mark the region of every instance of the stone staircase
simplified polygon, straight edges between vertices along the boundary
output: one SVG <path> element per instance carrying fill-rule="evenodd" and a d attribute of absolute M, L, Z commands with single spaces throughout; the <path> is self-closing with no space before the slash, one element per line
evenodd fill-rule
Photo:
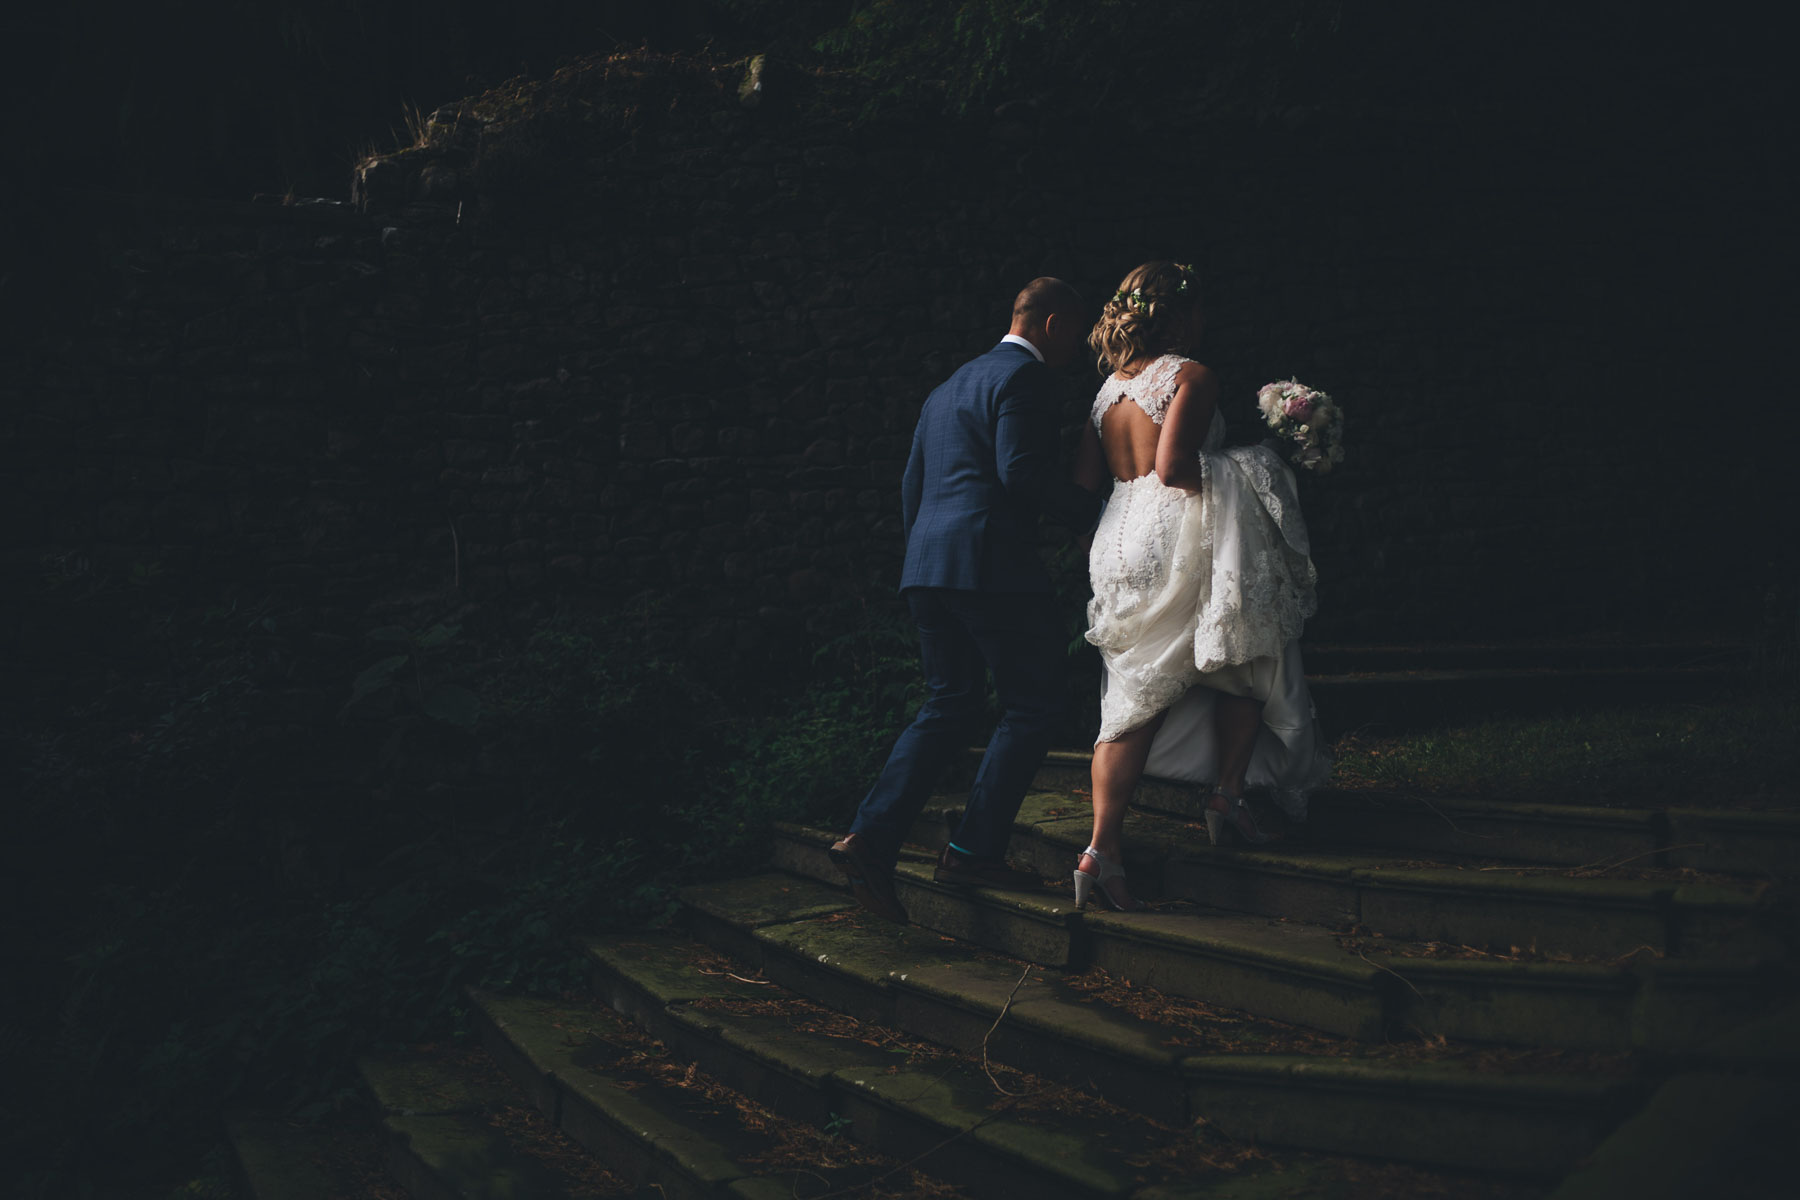
<path fill-rule="evenodd" d="M 1157 907 L 1141 915 L 1074 911 L 1068 875 L 1088 832 L 1085 755 L 1054 753 L 1015 825 L 1011 855 L 1051 881 L 1041 894 L 940 886 L 931 867 L 962 798 L 941 796 L 920 821 L 896 883 L 914 924 L 899 929 L 855 907 L 827 856 L 828 830 L 780 827 L 769 872 L 685 889 L 680 930 L 585 941 L 592 991 L 557 1002 L 471 991 L 483 1048 L 363 1063 L 393 1176 L 412 1197 L 741 1196 L 1191 1197 L 1687 1195 L 1791 1139 L 1770 1115 L 1800 1112 L 1800 1011 L 1787 880 L 1800 860 L 1800 815 L 1616 810 L 1318 793 L 1308 842 L 1261 849 L 1208 847 L 1190 789 L 1147 780 L 1126 830 L 1132 886 Z M 256 1196 L 305 1195 L 256 1184 L 254 1136 L 237 1138 Z"/>
<path fill-rule="evenodd" d="M 1555 643 L 1369 646 L 1309 645 L 1304 649 L 1308 683 L 1321 724 L 1330 736 L 1354 730 L 1385 732 L 1430 728 L 1491 715 L 1538 716 L 1591 706 L 1610 707 L 1649 703 L 1679 703 L 1724 688 L 1740 688 L 1755 677 L 1758 658 L 1753 647 L 1737 641 L 1695 641 L 1664 643 L 1571 641 Z"/>

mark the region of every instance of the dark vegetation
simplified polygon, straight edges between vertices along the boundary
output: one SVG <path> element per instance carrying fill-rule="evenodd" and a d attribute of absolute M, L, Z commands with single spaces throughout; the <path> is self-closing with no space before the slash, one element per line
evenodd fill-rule
<path fill-rule="evenodd" d="M 454 1036 L 464 983 L 555 991 L 577 983 L 567 936 L 661 919 L 677 883 L 755 864 L 772 819 L 842 820 L 918 697 L 913 641 L 897 605 L 817 610 L 803 638 L 817 653 L 771 678 L 698 658 L 655 611 L 505 610 L 448 592 L 397 603 L 352 647 L 321 648 L 308 614 L 240 589 L 165 575 L 154 563 L 109 576 L 71 559 L 20 582 L 70 651 L 69 673 L 40 692 L 7 696 L 2 730 L 13 978 L 0 1018 L 5 1101 L 0 1151 L 21 1196 L 169 1195 L 202 1170 L 220 1107 L 263 1106 L 316 1117 L 350 1100 L 352 1054 L 378 1043 Z M 351 166 L 371 149 L 415 140 L 435 106 L 488 88 L 528 105 L 540 94 L 514 77 L 546 75 L 568 51 L 682 53 L 722 67 L 757 52 L 819 83 L 855 79 L 856 118 L 931 108 L 950 115 L 1041 97 L 1137 136 L 1169 121 L 1171 96 L 1240 124 L 1331 132 L 1353 122 L 1455 121 L 1492 168 L 1534 170 L 1535 155 L 1604 154 L 1694 182 L 1725 177 L 1716 125 L 1766 129 L 1784 74 L 1746 70 L 1738 87 L 1691 40 L 1639 37 L 1648 8 L 1623 29 L 1579 6 L 1543 6 L 1539 20 L 1448 14 L 1459 6 L 1351 6 L 1324 2 L 1127 3 L 1123 0 L 675 0 L 659 5 L 532 0 L 509 6 L 310 0 L 248 5 L 201 0 L 175 8 L 84 3 L 30 9 L 19 27 L 18 185 L 0 208 L 0 233 L 26 250 L 0 280 L 6 314 L 38 305 L 37 281 L 80 244 L 38 235 L 60 186 L 241 197 L 257 191 L 346 197 Z M 1720 225 L 1668 253 L 1680 278 L 1711 278 L 1701 259 L 1744 260 L 1755 225 Z M 1774 323 L 1749 290 L 1704 308 L 1746 342 Z M 1092 712 L 1093 660 L 1078 656 L 1082 713 Z M 1773 144 L 1744 169 L 1772 174 L 1782 158 Z M 1792 629 L 1792 591 L 1779 596 L 1776 628 Z M 1081 597 L 1063 597 L 1078 637 Z"/>
<path fill-rule="evenodd" d="M 1767 118 L 1789 86 L 1780 72 L 1758 70 L 1758 30 L 1683 22 L 1673 6 L 1522 5 L 1488 11 L 1421 2 L 1355 6 L 1332 0 L 672 0 L 652 6 L 621 0 L 522 0 L 501 10 L 469 0 L 288 0 L 254 6 L 211 0 L 162 7 L 82 0 L 21 10 L 8 36 L 15 55 L 14 155 L 26 176 L 14 199 L 48 184 L 240 197 L 256 191 L 342 197 L 351 165 L 367 150 L 404 133 L 405 117 L 522 76 L 543 76 L 574 53 L 670 52 L 730 60 L 761 53 L 801 69 L 856 74 L 894 97 L 939 97 L 957 112 L 1006 100 L 1057 96 L 1131 124 L 1170 120 L 1159 108 L 1174 94 L 1201 98 L 1210 110 L 1278 124 L 1329 116 L 1402 122 L 1455 119 L 1473 140 L 1500 129 L 1520 149 L 1544 138 L 1628 134 L 1678 147 L 1694 170 L 1729 153 L 1709 134 L 1720 122 L 1775 130 Z M 1782 169 L 1774 148 L 1739 167 L 1766 181 Z"/>
<path fill-rule="evenodd" d="M 1 1157 L 33 1164 L 23 1194 L 61 1195 L 168 1181 L 194 1161 L 218 1106 L 262 1105 L 321 1116 L 351 1098 L 351 1055 L 380 1042 L 448 1036 L 458 1028 L 460 987 L 469 982 L 553 992 L 579 983 L 571 934 L 654 923 L 665 915 L 676 883 L 755 864 L 772 818 L 838 821 L 917 696 L 911 641 L 891 613 L 820 613 L 816 657 L 781 681 L 732 679 L 656 634 L 655 613 L 508 613 L 463 603 L 453 594 L 424 599 L 406 620 L 369 629 L 361 669 L 320 689 L 338 711 L 326 732 L 284 717 L 282 688 L 308 643 L 307 616 L 236 594 L 201 610 L 155 573 L 124 580 L 46 578 L 37 585 L 137 660 L 71 679 L 6 722 L 12 817 L 4 867 L 21 910 L 39 915 L 16 929 L 25 980 L 1 1026 L 13 1098 Z"/>

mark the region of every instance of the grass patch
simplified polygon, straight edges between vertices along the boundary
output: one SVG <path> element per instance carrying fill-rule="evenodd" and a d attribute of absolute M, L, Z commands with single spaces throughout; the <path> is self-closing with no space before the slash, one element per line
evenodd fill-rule
<path fill-rule="evenodd" d="M 1602 709 L 1538 718 L 1502 718 L 1404 736 L 1379 738 L 1346 735 L 1335 744 L 1337 786 L 1442 795 L 1609 806 L 1694 806 L 1748 809 L 1800 809 L 1800 702 L 1791 694 L 1765 694 L 1706 702 Z"/>

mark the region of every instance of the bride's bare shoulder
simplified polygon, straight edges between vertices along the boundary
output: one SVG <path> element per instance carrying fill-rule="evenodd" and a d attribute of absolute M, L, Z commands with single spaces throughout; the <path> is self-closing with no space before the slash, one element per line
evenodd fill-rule
<path fill-rule="evenodd" d="M 1203 387 L 1216 386 L 1216 375 L 1208 366 L 1195 360 L 1183 358 L 1178 365 L 1175 377 L 1177 386 L 1192 385 Z"/>

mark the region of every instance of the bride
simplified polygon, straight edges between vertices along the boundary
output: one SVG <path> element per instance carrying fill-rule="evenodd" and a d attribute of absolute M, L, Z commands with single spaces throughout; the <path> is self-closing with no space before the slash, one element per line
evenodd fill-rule
<path fill-rule="evenodd" d="M 1330 769 L 1304 678 L 1297 638 L 1316 606 L 1314 569 L 1291 473 L 1273 449 L 1261 446 L 1222 448 L 1225 431 L 1214 372 L 1190 357 L 1203 326 L 1198 284 L 1190 267 L 1158 260 L 1132 270 L 1106 305 L 1089 339 L 1108 377 L 1096 396 L 1076 468 L 1077 482 L 1097 491 L 1111 475 L 1113 488 L 1090 547 L 1089 640 L 1103 658 L 1101 725 L 1092 760 L 1093 834 L 1073 876 L 1079 906 L 1094 894 L 1116 910 L 1143 908 L 1129 893 L 1121 864 L 1123 823 L 1131 796 L 1143 774 L 1211 784 L 1205 816 L 1211 842 L 1268 840 L 1242 795 L 1246 785 L 1265 788 L 1288 817 L 1304 821 L 1307 791 L 1323 782 Z"/>

